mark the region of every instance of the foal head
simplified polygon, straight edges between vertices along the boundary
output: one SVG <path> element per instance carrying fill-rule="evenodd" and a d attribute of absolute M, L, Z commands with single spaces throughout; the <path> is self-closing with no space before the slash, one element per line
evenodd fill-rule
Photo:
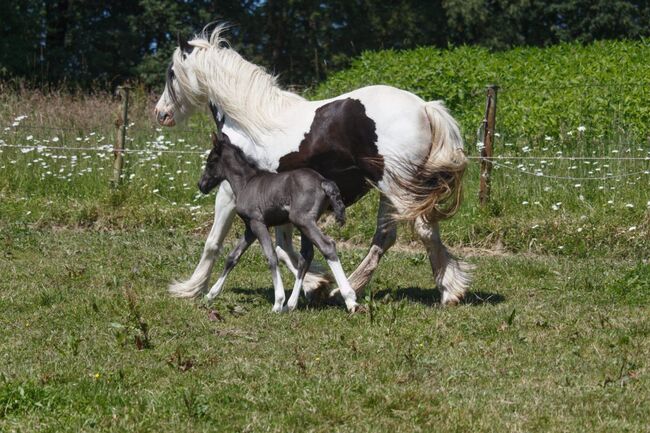
<path fill-rule="evenodd" d="M 226 179 L 226 171 L 222 159 L 223 148 L 227 146 L 232 146 L 228 135 L 220 131 L 224 123 L 217 121 L 217 132 L 211 134 L 212 142 L 212 148 L 207 158 L 206 165 L 198 185 L 199 190 L 204 194 L 208 194 L 213 189 Z"/>

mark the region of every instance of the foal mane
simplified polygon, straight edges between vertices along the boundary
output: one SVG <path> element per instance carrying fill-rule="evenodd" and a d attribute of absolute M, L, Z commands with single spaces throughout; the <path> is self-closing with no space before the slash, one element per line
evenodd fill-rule
<path fill-rule="evenodd" d="M 185 62 L 189 65 L 194 64 L 195 72 L 202 94 L 197 95 L 197 99 L 214 101 L 229 118 L 256 142 L 268 131 L 279 128 L 277 117 L 280 112 L 293 103 L 305 100 L 296 94 L 281 89 L 277 82 L 277 78 L 267 72 L 261 67 L 246 60 L 229 45 L 223 34 L 228 27 L 224 24 L 218 24 L 210 33 L 207 27 L 188 43 L 195 48 L 192 54 L 185 59 L 180 48 L 175 51 L 173 59 L 174 65 L 181 65 Z M 190 82 L 177 74 L 178 81 L 185 93 L 194 93 Z"/>

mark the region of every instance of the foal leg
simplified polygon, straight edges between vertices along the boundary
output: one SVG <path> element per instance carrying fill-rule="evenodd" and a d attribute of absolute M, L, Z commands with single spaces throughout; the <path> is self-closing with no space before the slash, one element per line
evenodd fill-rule
<path fill-rule="evenodd" d="M 392 216 L 395 210 L 391 202 L 386 196 L 381 194 L 377 218 L 377 225 L 370 249 L 367 255 L 350 277 L 350 283 L 357 295 L 361 294 L 364 288 L 370 280 L 379 263 L 380 260 L 384 253 L 395 243 L 397 234 L 397 225 Z"/>
<path fill-rule="evenodd" d="M 415 228 L 427 251 L 430 263 L 438 289 L 441 294 L 441 304 L 448 305 L 458 304 L 463 298 L 471 282 L 471 271 L 473 267 L 469 264 L 458 259 L 448 252 L 440 238 L 438 223 L 428 223 L 419 218 L 415 222 Z"/>
<path fill-rule="evenodd" d="M 292 241 L 293 224 L 287 224 L 285 225 L 276 227 L 276 253 L 279 260 L 283 262 L 296 278 L 298 271 L 298 263 L 300 256 L 294 249 Z M 317 263 L 313 262 L 304 278 L 303 288 L 306 296 L 309 299 L 317 298 L 320 293 L 328 291 L 334 281 L 332 277 Z"/>
<path fill-rule="evenodd" d="M 289 311 L 293 311 L 296 307 L 298 302 L 300 291 L 302 287 L 305 275 L 313 258 L 313 243 L 303 234 L 301 234 L 301 256 L 298 261 L 298 271 L 296 275 L 296 279 L 294 285 L 291 295 L 287 303 L 287 307 Z"/>
<path fill-rule="evenodd" d="M 247 225 L 245 233 L 237 245 L 229 255 L 226 260 L 224 269 L 222 274 L 206 296 L 206 301 L 211 302 L 219 295 L 223 288 L 226 279 L 231 270 L 235 267 L 239 259 L 248 248 L 255 240 L 255 236 Z"/>
<path fill-rule="evenodd" d="M 228 182 L 223 182 L 216 196 L 215 205 L 215 217 L 212 228 L 207 238 L 201 258 L 191 277 L 187 280 L 181 282 L 177 281 L 172 283 L 169 288 L 170 293 L 174 296 L 181 297 L 195 297 L 206 290 L 213 266 L 221 248 L 224 239 L 232 224 L 233 218 L 235 214 L 235 205 L 234 196 Z"/>
<path fill-rule="evenodd" d="M 272 274 L 275 296 L 275 301 L 272 310 L 274 312 L 280 312 L 284 311 L 285 293 L 281 277 L 276 254 L 273 245 L 272 239 L 267 227 L 263 223 L 256 221 L 251 221 L 250 224 L 251 229 L 259 241 L 266 257 Z"/>
<path fill-rule="evenodd" d="M 325 258 L 330 268 L 339 287 L 340 292 L 345 302 L 348 311 L 355 312 L 359 306 L 356 301 L 356 295 L 346 277 L 343 269 L 336 253 L 335 244 L 332 239 L 322 233 L 314 221 L 308 221 L 304 226 L 300 227 L 301 231 L 312 241 L 321 252 Z"/>
<path fill-rule="evenodd" d="M 278 260 L 285 264 L 291 273 L 295 276 L 297 276 L 298 270 L 298 265 L 299 257 L 296 253 L 293 246 L 292 240 L 293 224 L 286 224 L 284 225 L 275 227 L 276 241 L 276 245 L 275 249 Z"/>

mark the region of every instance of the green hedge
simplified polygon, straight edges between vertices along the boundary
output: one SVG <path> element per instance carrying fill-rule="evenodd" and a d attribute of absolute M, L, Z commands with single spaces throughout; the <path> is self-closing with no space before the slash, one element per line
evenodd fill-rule
<path fill-rule="evenodd" d="M 648 41 L 624 42 L 604 41 L 585 46 L 578 44 L 563 44 L 547 48 L 521 48 L 495 53 L 483 48 L 463 47 L 447 50 L 426 47 L 407 51 L 365 52 L 348 70 L 335 74 L 310 94 L 311 99 L 330 97 L 369 84 L 388 84 L 411 91 L 428 100 L 443 99 L 461 123 L 466 136 L 473 136 L 483 116 L 485 100 L 485 85 L 493 83 L 500 86 L 498 110 L 498 130 L 512 137 L 531 137 L 557 136 L 585 125 L 596 136 L 612 137 L 624 135 L 626 139 L 642 140 L 650 135 L 650 70 L 648 63 L 650 48 Z"/>

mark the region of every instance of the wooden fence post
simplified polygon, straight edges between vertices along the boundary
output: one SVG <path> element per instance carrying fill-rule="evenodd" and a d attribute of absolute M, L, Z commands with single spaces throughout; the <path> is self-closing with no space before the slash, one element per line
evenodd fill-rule
<path fill-rule="evenodd" d="M 124 163 L 123 158 L 124 150 L 126 146 L 126 130 L 128 126 L 128 114 L 129 92 L 130 88 L 126 86 L 120 86 L 116 89 L 122 100 L 122 105 L 121 116 L 116 119 L 115 124 L 117 128 L 117 132 L 116 143 L 114 149 L 114 157 L 112 186 L 117 187 L 121 182 L 123 165 Z"/>
<path fill-rule="evenodd" d="M 498 86 L 490 84 L 487 88 L 487 97 L 484 123 L 483 146 L 481 149 L 480 172 L 480 178 L 479 201 L 481 206 L 485 206 L 489 200 L 490 194 L 490 180 L 492 165 L 491 159 L 493 155 L 494 132 L 496 119 L 497 97 Z"/>

